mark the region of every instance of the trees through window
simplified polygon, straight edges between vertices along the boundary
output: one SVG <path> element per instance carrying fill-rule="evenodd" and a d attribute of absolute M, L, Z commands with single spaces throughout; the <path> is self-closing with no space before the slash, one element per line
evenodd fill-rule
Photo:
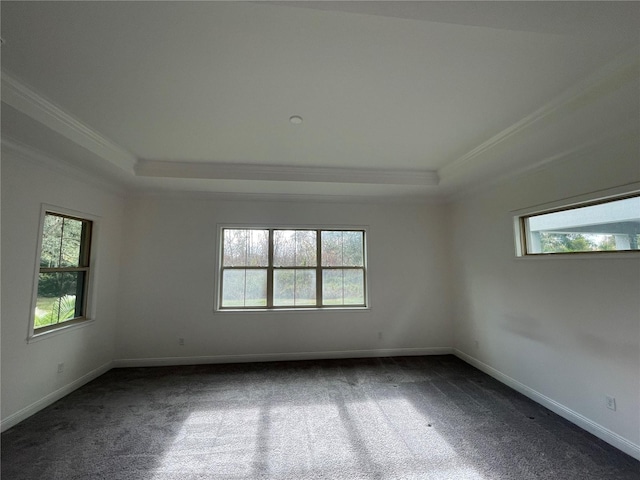
<path fill-rule="evenodd" d="M 520 217 L 521 237 L 523 241 L 522 254 L 533 255 L 625 251 L 639 251 L 640 236 L 640 197 L 636 194 L 625 197 L 609 199 L 583 204 L 574 205 L 545 212 L 527 215 Z"/>
<path fill-rule="evenodd" d="M 41 333 L 55 328 L 62 323 L 86 319 L 86 312 L 89 277 L 92 221 L 52 212 L 45 212 L 43 221 L 36 301 L 33 324 L 34 333 Z"/>
<path fill-rule="evenodd" d="M 220 309 L 245 309 L 347 307 L 366 307 L 365 230 L 282 229 L 276 228 L 261 229 L 257 228 L 223 228 L 221 238 L 222 247 L 219 303 Z"/>

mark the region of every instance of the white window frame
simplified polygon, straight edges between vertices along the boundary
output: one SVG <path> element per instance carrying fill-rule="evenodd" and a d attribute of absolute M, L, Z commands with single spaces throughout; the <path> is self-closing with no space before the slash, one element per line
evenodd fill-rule
<path fill-rule="evenodd" d="M 95 319 L 95 304 L 96 278 L 98 251 L 98 244 L 100 217 L 92 214 L 54 205 L 42 203 L 40 212 L 36 253 L 34 264 L 34 275 L 32 296 L 27 337 L 27 343 L 33 342 L 92 324 Z M 84 317 L 61 323 L 41 331 L 35 330 L 35 311 L 37 302 L 44 223 L 47 213 L 62 215 L 92 222 L 89 258 L 89 265 L 87 279 L 88 284 L 85 289 L 85 313 Z"/>
<path fill-rule="evenodd" d="M 608 189 L 596 191 L 581 195 L 530 207 L 510 212 L 513 226 L 515 245 L 515 255 L 517 259 L 582 258 L 610 258 L 631 258 L 640 257 L 640 250 L 587 251 L 579 252 L 545 253 L 527 253 L 527 219 L 533 216 L 564 211 L 621 200 L 627 198 L 640 196 L 640 182 L 632 183 Z"/>
<path fill-rule="evenodd" d="M 368 264 L 368 240 L 369 230 L 368 226 L 358 225 L 298 225 L 276 224 L 225 224 L 217 224 L 216 235 L 216 274 L 214 284 L 214 313 L 255 313 L 266 314 L 275 312 L 279 313 L 290 312 L 316 312 L 321 311 L 325 312 L 348 311 L 368 311 L 372 308 L 369 291 L 370 281 L 370 272 Z M 359 305 L 291 306 L 237 307 L 239 308 L 222 307 L 223 237 L 223 229 L 305 230 L 334 231 L 362 231 L 364 235 L 363 258 L 364 288 L 365 305 Z M 320 261 L 318 256 L 318 266 L 313 268 L 321 270 Z M 273 267 L 269 267 L 268 272 L 273 271 Z"/>

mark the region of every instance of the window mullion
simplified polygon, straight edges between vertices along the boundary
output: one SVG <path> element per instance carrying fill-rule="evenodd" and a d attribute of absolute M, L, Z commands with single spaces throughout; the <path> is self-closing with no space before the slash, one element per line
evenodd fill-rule
<path fill-rule="evenodd" d="M 90 240 L 92 232 L 92 224 L 89 222 L 83 220 L 83 224 L 81 232 L 81 249 L 80 256 L 82 259 L 82 266 L 87 267 L 88 269 L 90 262 Z"/>
<path fill-rule="evenodd" d="M 319 307 L 323 306 L 322 299 L 322 268 L 321 264 L 322 260 L 321 253 L 321 230 L 316 230 L 316 306 Z"/>
<path fill-rule="evenodd" d="M 273 282 L 274 270 L 273 266 L 274 244 L 274 230 L 269 228 L 268 251 L 267 281 L 267 308 L 273 308 Z"/>
<path fill-rule="evenodd" d="M 58 254 L 58 266 L 59 268 L 62 263 L 62 253 L 64 238 L 64 234 L 65 220 L 63 216 L 62 220 L 61 233 L 60 242 L 60 246 Z"/>
<path fill-rule="evenodd" d="M 76 272 L 84 272 L 89 271 L 89 267 L 63 267 L 59 268 L 49 267 L 40 267 L 40 273 L 53 273 Z"/>

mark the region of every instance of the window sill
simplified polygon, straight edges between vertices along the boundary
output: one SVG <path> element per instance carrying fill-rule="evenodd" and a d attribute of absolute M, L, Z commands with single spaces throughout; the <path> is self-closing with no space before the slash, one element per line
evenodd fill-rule
<path fill-rule="evenodd" d="M 86 319 L 88 320 L 67 325 L 62 325 L 59 327 L 45 332 L 39 333 L 34 333 L 29 336 L 26 340 L 28 344 L 33 343 L 53 337 L 58 335 L 64 333 L 84 327 L 93 324 L 95 321 L 95 319 Z"/>
<path fill-rule="evenodd" d="M 371 306 L 367 306 L 365 307 L 341 307 L 319 308 L 289 308 L 255 309 L 216 309 L 213 311 L 214 315 L 223 314 L 221 315 L 229 314 L 233 315 L 244 314 L 277 314 L 322 313 L 336 312 L 337 313 L 352 312 L 356 313 L 371 312 Z"/>
<path fill-rule="evenodd" d="M 517 260 L 549 260 L 554 259 L 558 260 L 567 259 L 578 259 L 585 260 L 602 259 L 619 260 L 623 259 L 627 260 L 634 259 L 640 259 L 640 250 L 638 251 L 599 252 L 587 252 L 565 253 L 530 254 L 524 255 L 518 255 L 514 257 Z"/>

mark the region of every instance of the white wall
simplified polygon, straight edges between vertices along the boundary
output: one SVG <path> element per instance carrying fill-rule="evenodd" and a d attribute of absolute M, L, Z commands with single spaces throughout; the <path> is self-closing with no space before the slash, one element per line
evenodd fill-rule
<path fill-rule="evenodd" d="M 143 196 L 130 199 L 127 208 L 121 289 L 121 319 L 118 331 L 119 358 L 122 365 L 150 364 L 149 359 L 174 358 L 156 363 L 186 363 L 224 359 L 237 354 L 236 360 L 268 358 L 304 358 L 307 352 L 316 358 L 341 355 L 427 353 L 431 348 L 451 347 L 454 331 L 450 322 L 450 301 L 445 208 L 441 205 L 403 205 L 290 202 L 232 201 L 164 196 Z M 343 225 L 368 226 L 369 280 L 371 309 L 367 311 L 213 313 L 217 223 L 332 226 Z M 178 346 L 178 337 L 185 338 L 185 346 Z"/>
<path fill-rule="evenodd" d="M 2 148 L 2 251 L 1 255 L 2 273 L 1 339 L 2 357 L 2 428 L 7 428 L 72 390 L 95 375 L 109 368 L 114 355 L 115 330 L 117 315 L 117 286 L 118 282 L 123 202 L 120 195 L 115 195 L 62 171 L 57 167 L 27 158 Z M 99 216 L 95 303 L 95 322 L 29 343 L 26 341 L 29 327 L 40 216 L 42 202 Z M 57 374 L 57 365 L 64 362 L 63 374 Z"/>
<path fill-rule="evenodd" d="M 511 211 L 640 180 L 637 138 L 627 138 L 497 184 L 444 205 L 242 201 L 170 195 L 123 197 L 61 172 L 57 168 L 2 152 L 2 426 L 7 427 L 112 365 L 166 364 L 292 358 L 446 352 L 454 344 L 461 356 L 531 394 L 626 451 L 638 456 L 640 440 L 640 262 L 637 258 L 515 259 Z M 275 225 L 368 226 L 370 311 L 213 313 L 217 224 L 260 223 Z M 41 202 L 83 211 L 101 217 L 96 323 L 30 344 L 26 343 Z M 618 411 L 612 412 L 604 407 L 604 395 L 616 396 Z M 65 362 L 65 373 L 56 374 L 57 363 Z"/>
<path fill-rule="evenodd" d="M 553 258 L 515 259 L 511 211 L 640 180 L 639 148 L 637 135 L 622 138 L 593 150 L 504 181 L 484 190 L 457 200 L 451 207 L 454 254 L 454 314 L 456 325 L 456 348 L 477 365 L 535 396 L 569 418 L 635 456 L 640 454 L 640 282 L 640 258 L 636 255 L 632 258 Z M 615 396 L 617 403 L 617 412 L 605 408 L 605 395 Z"/>

